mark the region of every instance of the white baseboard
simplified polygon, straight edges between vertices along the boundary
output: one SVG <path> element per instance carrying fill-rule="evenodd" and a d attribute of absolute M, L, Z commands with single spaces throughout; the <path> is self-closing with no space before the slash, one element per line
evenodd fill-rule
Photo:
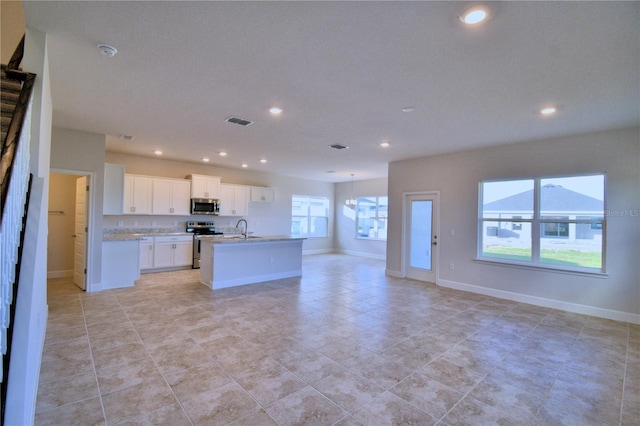
<path fill-rule="evenodd" d="M 302 254 L 305 255 L 325 254 L 329 254 L 334 253 L 336 252 L 332 249 L 317 249 L 315 250 L 303 250 Z"/>
<path fill-rule="evenodd" d="M 499 298 L 524 303 L 576 313 L 597 317 L 636 324 L 640 324 L 640 315 L 636 314 L 612 310 L 574 303 L 521 294 L 502 290 L 493 289 L 475 285 L 457 282 L 443 279 L 439 279 L 437 284 L 443 287 L 455 289 Z"/>
<path fill-rule="evenodd" d="M 59 271 L 48 271 L 47 274 L 47 279 L 73 277 L 74 271 L 72 270 L 61 270 Z"/>
<path fill-rule="evenodd" d="M 397 278 L 404 278 L 404 277 L 401 271 L 386 269 L 385 272 L 386 275 L 389 276 Z"/>
<path fill-rule="evenodd" d="M 336 250 L 335 253 L 337 253 L 361 257 L 374 259 L 381 260 L 386 260 L 386 255 L 373 254 L 371 253 L 348 250 Z"/>

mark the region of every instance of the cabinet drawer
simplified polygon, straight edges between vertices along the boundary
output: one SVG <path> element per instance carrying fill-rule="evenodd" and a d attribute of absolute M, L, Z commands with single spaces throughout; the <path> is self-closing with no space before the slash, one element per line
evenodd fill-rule
<path fill-rule="evenodd" d="M 155 239 L 155 243 L 172 242 L 189 242 L 193 240 L 193 237 L 189 235 L 185 235 L 187 236 L 156 236 Z"/>
<path fill-rule="evenodd" d="M 153 243 L 154 241 L 154 237 L 141 237 L 140 240 L 140 242 L 145 243 Z"/>

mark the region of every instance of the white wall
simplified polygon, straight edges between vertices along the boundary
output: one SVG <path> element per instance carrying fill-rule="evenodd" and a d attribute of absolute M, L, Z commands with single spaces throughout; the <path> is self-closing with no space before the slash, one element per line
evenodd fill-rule
<path fill-rule="evenodd" d="M 52 131 L 51 144 L 51 171 L 75 174 L 89 174 L 94 181 L 90 183 L 91 189 L 89 196 L 91 206 L 89 214 L 89 237 L 87 241 L 88 256 L 87 261 L 87 292 L 100 290 L 102 278 L 102 248 L 103 226 L 102 221 L 104 182 L 105 145 L 105 136 L 97 134 L 73 130 L 54 127 Z"/>
<path fill-rule="evenodd" d="M 330 201 L 333 210 L 335 188 L 334 184 L 309 180 L 292 178 L 258 171 L 232 169 L 184 162 L 106 152 L 106 162 L 124 165 L 126 173 L 183 179 L 190 174 L 202 174 L 222 177 L 222 183 L 264 186 L 275 188 L 275 202 L 269 205 L 250 203 L 248 217 L 249 231 L 259 235 L 288 235 L 291 231 L 291 197 L 295 194 L 327 197 Z M 115 227 L 118 220 L 123 220 L 126 226 L 131 226 L 134 219 L 140 227 L 150 226 L 152 221 L 156 221 L 158 226 L 170 226 L 177 220 L 182 227 L 187 220 L 208 221 L 207 217 L 199 216 L 187 217 L 159 216 L 105 216 L 105 228 Z M 328 238 L 306 239 L 303 244 L 303 253 L 311 253 L 332 252 L 334 247 L 333 218 L 330 218 L 329 229 L 331 233 Z M 235 225 L 239 217 L 212 217 L 217 227 Z"/>
<path fill-rule="evenodd" d="M 390 229 L 387 250 L 387 270 L 390 275 L 399 275 L 401 270 L 402 226 L 402 192 L 441 190 L 440 231 L 439 285 L 454 287 L 487 294 L 625 321 L 640 322 L 640 271 L 638 257 L 640 250 L 640 219 L 633 214 L 609 217 L 607 221 L 607 278 L 601 278 L 544 271 L 519 269 L 476 262 L 478 186 L 480 180 L 607 172 L 606 208 L 611 211 L 638 211 L 640 207 L 640 128 L 627 129 L 544 140 L 390 163 L 389 171 Z M 455 271 L 448 270 L 449 263 L 454 263 Z M 455 236 L 449 234 L 453 228 Z"/>
<path fill-rule="evenodd" d="M 336 184 L 335 208 L 335 221 L 336 225 L 335 232 L 335 246 L 336 250 L 342 253 L 382 259 L 386 259 L 386 242 L 356 238 L 355 217 L 355 210 L 350 208 L 345 205 L 345 201 L 354 198 L 372 196 L 387 196 L 388 188 L 387 189 L 388 181 L 385 177 L 381 179 L 373 179 L 353 182 L 353 190 L 351 182 L 340 183 Z"/>
<path fill-rule="evenodd" d="M 52 118 L 52 103 L 50 87 L 46 35 L 37 31 L 27 30 L 26 34 L 24 55 L 22 67 L 26 71 L 37 74 L 32 96 L 31 115 L 30 170 L 33 176 L 25 236 L 16 307 L 11 357 L 4 424 L 9 425 L 23 425 L 32 424 L 34 419 L 39 373 L 47 319 L 46 286 L 46 273 L 47 201 L 49 178 L 48 166 L 50 147 L 50 133 Z"/>

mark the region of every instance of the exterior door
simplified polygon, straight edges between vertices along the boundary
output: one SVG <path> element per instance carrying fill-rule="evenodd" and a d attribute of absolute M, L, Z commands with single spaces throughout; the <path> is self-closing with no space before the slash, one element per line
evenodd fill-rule
<path fill-rule="evenodd" d="M 404 250 L 403 263 L 404 275 L 409 278 L 436 283 L 437 278 L 438 236 L 438 209 L 439 193 L 422 193 L 420 194 L 406 194 L 404 202 Z"/>
<path fill-rule="evenodd" d="M 88 196 L 88 176 L 81 176 L 76 181 L 75 207 L 74 244 L 74 283 L 83 290 L 86 290 L 86 270 L 87 236 L 87 208 L 88 204 L 87 200 Z"/>

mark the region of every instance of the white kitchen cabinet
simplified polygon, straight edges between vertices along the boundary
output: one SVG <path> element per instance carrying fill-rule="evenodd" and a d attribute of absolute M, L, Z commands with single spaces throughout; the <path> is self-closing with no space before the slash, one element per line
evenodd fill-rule
<path fill-rule="evenodd" d="M 138 175 L 125 174 L 124 183 L 124 200 L 123 204 L 124 208 L 122 213 L 127 214 L 144 214 L 148 215 L 152 213 L 152 192 L 153 180 L 151 177 Z"/>
<path fill-rule="evenodd" d="M 192 262 L 193 236 L 155 236 L 153 268 L 163 268 L 192 265 Z"/>
<path fill-rule="evenodd" d="M 220 177 L 203 175 L 193 174 L 189 175 L 191 179 L 191 197 L 195 198 L 220 199 L 220 185 L 221 179 Z"/>
<path fill-rule="evenodd" d="M 220 199 L 221 203 L 220 210 L 220 216 L 244 216 L 248 214 L 248 203 L 250 195 L 250 186 L 239 185 L 221 184 L 220 189 L 221 195 Z"/>
<path fill-rule="evenodd" d="M 250 200 L 251 202 L 274 203 L 274 189 L 267 187 L 250 187 Z"/>
<path fill-rule="evenodd" d="M 154 237 L 142 237 L 140 241 L 139 248 L 139 256 L 140 270 L 153 269 L 154 253 Z"/>
<path fill-rule="evenodd" d="M 139 244 L 138 240 L 114 240 L 110 241 L 104 241 L 102 247 L 102 290 L 134 286 L 136 281 L 140 276 L 139 259 L 137 255 L 139 248 Z"/>
<path fill-rule="evenodd" d="M 121 215 L 124 210 L 123 203 L 124 199 L 125 175 L 125 169 L 124 165 L 105 163 L 104 178 L 103 211 L 103 215 Z"/>
<path fill-rule="evenodd" d="M 152 207 L 152 214 L 157 215 L 190 215 L 190 201 L 191 183 L 189 180 L 177 179 L 153 178 Z"/>

